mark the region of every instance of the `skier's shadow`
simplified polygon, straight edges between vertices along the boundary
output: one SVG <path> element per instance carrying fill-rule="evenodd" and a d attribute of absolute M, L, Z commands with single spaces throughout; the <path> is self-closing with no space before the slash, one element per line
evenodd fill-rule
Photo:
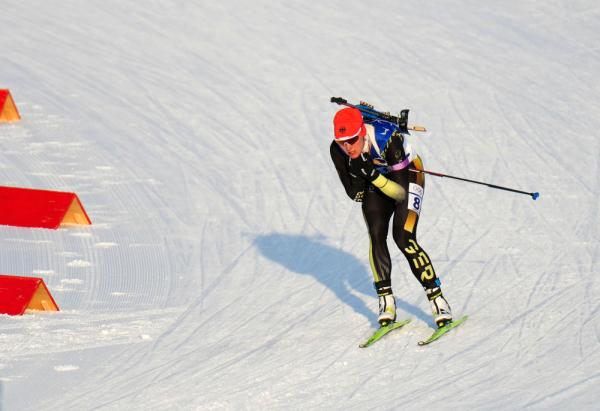
<path fill-rule="evenodd" d="M 362 315 L 376 326 L 376 313 L 366 305 L 364 301 L 355 295 L 356 292 L 366 295 L 370 298 L 375 298 L 376 294 L 372 286 L 372 274 L 366 271 L 364 265 L 353 255 L 326 244 L 318 238 L 299 235 L 273 233 L 266 235 L 261 235 L 254 237 L 254 244 L 263 255 L 298 274 L 311 276 L 331 290 L 339 300 L 344 302 L 357 313 Z M 430 317 L 418 307 L 396 298 L 396 302 L 399 316 L 403 312 L 416 317 L 426 322 L 430 322 Z"/>

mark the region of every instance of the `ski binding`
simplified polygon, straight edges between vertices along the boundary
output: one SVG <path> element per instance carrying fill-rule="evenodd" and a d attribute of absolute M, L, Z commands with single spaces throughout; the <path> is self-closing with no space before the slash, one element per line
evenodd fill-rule
<path fill-rule="evenodd" d="M 451 322 L 437 329 L 428 339 L 418 342 L 418 346 L 423 346 L 435 341 L 454 328 L 458 326 L 467 320 L 468 316 L 464 316 L 459 319 Z"/>
<path fill-rule="evenodd" d="M 364 342 L 359 345 L 360 348 L 365 348 L 371 345 L 393 330 L 398 329 L 409 323 L 411 320 L 410 318 L 397 322 L 392 322 L 386 325 L 382 325 L 378 330 L 376 330 L 372 336 Z"/>

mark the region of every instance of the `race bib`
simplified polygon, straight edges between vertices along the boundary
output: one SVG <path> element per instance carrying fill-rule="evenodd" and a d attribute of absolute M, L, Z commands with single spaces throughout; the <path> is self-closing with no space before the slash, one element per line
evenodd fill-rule
<path fill-rule="evenodd" d="M 409 183 L 408 209 L 415 211 L 419 215 L 420 213 L 424 191 L 423 187 L 419 186 L 420 185 L 413 183 Z"/>

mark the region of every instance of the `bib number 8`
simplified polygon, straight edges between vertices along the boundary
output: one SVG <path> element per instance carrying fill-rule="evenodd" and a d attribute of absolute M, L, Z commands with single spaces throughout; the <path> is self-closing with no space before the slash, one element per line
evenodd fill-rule
<path fill-rule="evenodd" d="M 421 210 L 420 209 L 421 198 L 416 196 L 414 198 L 413 204 L 413 208 L 417 210 Z"/>
<path fill-rule="evenodd" d="M 420 214 L 422 204 L 422 200 L 424 192 L 424 188 L 414 183 L 410 183 L 409 186 L 408 209 L 414 211 L 418 214 Z"/>

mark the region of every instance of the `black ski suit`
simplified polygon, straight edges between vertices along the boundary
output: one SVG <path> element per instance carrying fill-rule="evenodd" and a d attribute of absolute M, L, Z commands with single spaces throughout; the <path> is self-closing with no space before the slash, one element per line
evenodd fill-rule
<path fill-rule="evenodd" d="M 393 239 L 406 258 L 413 274 L 426 290 L 441 285 L 429 257 L 417 241 L 417 227 L 424 186 L 424 174 L 411 172 L 408 168 L 423 169 L 421 160 L 405 142 L 405 137 L 390 123 L 378 120 L 370 124 L 371 128 L 367 125 L 368 134 L 365 138 L 372 142 L 370 151 L 374 164 L 385 163 L 389 166 L 401 163 L 406 167 L 400 170 L 384 173 L 385 177 L 394 181 L 402 186 L 407 194 L 405 201 L 396 202 L 362 177 L 355 176 L 350 172 L 349 157 L 339 144 L 333 141 L 330 147 L 331 157 L 348 196 L 355 201 L 362 202 L 362 209 L 370 240 L 370 260 L 374 281 L 374 285 L 379 295 L 391 294 L 391 259 L 387 244 L 387 237 L 390 219 L 393 215 L 392 231 Z"/>

